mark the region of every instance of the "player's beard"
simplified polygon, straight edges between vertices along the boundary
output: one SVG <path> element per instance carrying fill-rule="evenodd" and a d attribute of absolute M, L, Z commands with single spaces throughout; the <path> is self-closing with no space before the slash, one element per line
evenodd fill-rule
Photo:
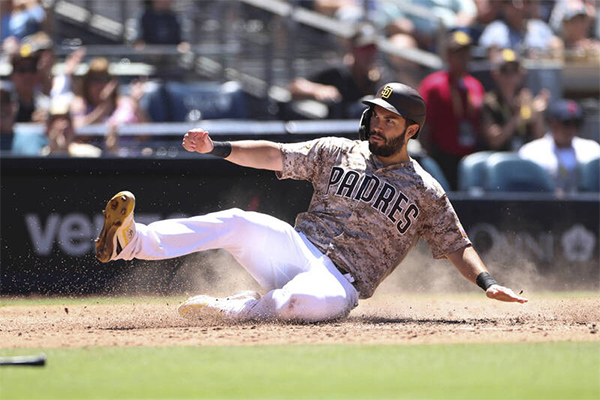
<path fill-rule="evenodd" d="M 377 156 L 384 157 L 390 157 L 400 152 L 404 146 L 406 134 L 406 127 L 404 130 L 398 137 L 391 139 L 384 138 L 384 137 L 375 133 L 376 132 L 371 132 L 370 136 L 376 136 L 384 140 L 384 144 L 378 144 L 369 142 L 369 149 L 371 153 Z"/>

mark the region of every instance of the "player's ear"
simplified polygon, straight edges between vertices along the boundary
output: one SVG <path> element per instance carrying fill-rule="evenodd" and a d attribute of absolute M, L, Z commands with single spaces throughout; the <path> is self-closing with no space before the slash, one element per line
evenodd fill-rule
<path fill-rule="evenodd" d="M 409 139 L 416 135 L 419 129 L 419 125 L 417 124 L 412 124 L 407 127 L 406 134 L 407 139 Z"/>

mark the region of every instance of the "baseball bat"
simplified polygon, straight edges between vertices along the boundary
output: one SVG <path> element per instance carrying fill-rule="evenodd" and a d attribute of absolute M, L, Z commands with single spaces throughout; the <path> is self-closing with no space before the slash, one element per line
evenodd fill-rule
<path fill-rule="evenodd" d="M 28 356 L 14 356 L 0 357 L 0 366 L 44 366 L 46 362 L 46 356 L 44 353 L 40 353 L 40 354 Z"/>

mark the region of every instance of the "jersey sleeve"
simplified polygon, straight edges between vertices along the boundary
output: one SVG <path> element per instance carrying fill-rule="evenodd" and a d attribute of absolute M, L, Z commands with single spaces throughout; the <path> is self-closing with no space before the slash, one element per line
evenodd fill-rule
<path fill-rule="evenodd" d="M 280 144 L 280 148 L 283 160 L 283 166 L 282 171 L 275 172 L 279 179 L 292 179 L 313 181 L 313 177 L 317 174 L 323 162 L 322 154 L 325 147 L 321 139 L 316 139 L 308 142 L 292 143 L 284 143 Z"/>
<path fill-rule="evenodd" d="M 445 194 L 438 197 L 429 205 L 422 228 L 422 236 L 427 242 L 432 252 L 433 257 L 437 259 L 443 258 L 445 255 L 470 245 L 471 243 L 454 209 L 446 195 Z"/>

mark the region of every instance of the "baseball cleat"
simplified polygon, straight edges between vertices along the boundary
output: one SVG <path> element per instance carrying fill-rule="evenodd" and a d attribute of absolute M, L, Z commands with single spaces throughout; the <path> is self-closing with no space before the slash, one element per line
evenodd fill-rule
<path fill-rule="evenodd" d="M 200 319 L 204 317 L 213 317 L 218 316 L 230 319 L 239 319 L 241 312 L 245 309 L 249 302 L 261 299 L 260 294 L 254 291 L 245 291 L 238 294 L 224 298 L 217 298 L 204 295 L 200 295 L 192 297 L 178 307 L 178 311 L 181 316 L 188 319 Z"/>
<path fill-rule="evenodd" d="M 128 245 L 135 235 L 136 231 L 133 213 L 135 206 L 135 196 L 130 192 L 126 191 L 122 191 L 113 196 L 108 202 L 104 211 L 104 222 L 103 227 L 99 236 L 96 240 L 96 253 L 98 260 L 104 263 L 112 260 Z"/>

